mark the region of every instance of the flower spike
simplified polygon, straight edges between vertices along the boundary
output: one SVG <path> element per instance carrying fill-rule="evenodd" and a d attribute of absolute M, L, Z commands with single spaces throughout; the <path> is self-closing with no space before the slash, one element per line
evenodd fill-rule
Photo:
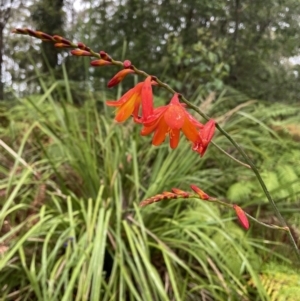
<path fill-rule="evenodd" d="M 154 203 L 159 202 L 163 200 L 169 200 L 181 198 L 187 198 L 191 197 L 191 194 L 182 190 L 176 188 L 172 188 L 172 192 L 164 191 L 163 193 L 159 194 L 156 195 L 142 201 L 139 205 L 141 207 L 143 207 Z"/>

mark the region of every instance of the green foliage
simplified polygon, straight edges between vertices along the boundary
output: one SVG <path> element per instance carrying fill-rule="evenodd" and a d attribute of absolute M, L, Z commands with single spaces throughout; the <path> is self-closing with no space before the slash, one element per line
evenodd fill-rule
<path fill-rule="evenodd" d="M 267 291 L 271 301 L 295 301 L 300 300 L 300 295 L 299 280 L 300 282 L 299 274 L 292 269 L 285 266 L 281 266 L 277 264 L 269 264 L 264 270 L 260 276 L 261 282 L 266 291 Z"/>
<path fill-rule="evenodd" d="M 252 98 L 256 98 L 272 101 L 296 102 L 299 98 L 298 30 L 299 9 L 298 0 L 273 1 L 266 4 L 259 1 L 222 0 L 214 1 L 184 1 L 178 10 L 178 3 L 171 1 L 126 0 L 121 2 L 100 0 L 94 1 L 81 0 L 79 8 L 74 9 L 73 2 L 40 0 L 31 6 L 18 8 L 13 18 L 14 25 L 21 22 L 24 27 L 33 27 L 51 34 L 64 35 L 68 38 L 84 42 L 97 51 L 104 50 L 117 59 L 130 59 L 134 64 L 163 79 L 170 83 L 189 98 L 196 96 L 205 97 L 206 93 L 212 91 L 220 92 L 225 84 L 238 90 Z M 102 90 L 104 82 L 115 70 L 96 68 L 89 72 L 89 60 L 60 55 L 57 62 L 57 51 L 48 47 L 48 64 L 53 68 L 65 60 L 68 66 L 70 78 L 78 83 L 88 80 L 89 84 L 82 85 L 86 90 L 91 89 Z M 8 71 L 16 81 L 20 75 L 27 79 L 33 76 L 32 66 L 28 66 L 28 51 L 11 37 L 5 42 L 5 55 L 14 59 L 14 65 L 7 65 Z M 50 45 L 33 42 L 30 52 L 34 57 L 36 63 L 41 64 L 40 58 L 33 54 Z M 43 64 L 43 72 L 48 73 L 49 69 Z M 28 19 L 29 15 L 33 17 L 35 23 Z M 34 88 L 30 85 L 29 93 Z M 7 89 L 11 86 L 8 80 Z"/>
<path fill-rule="evenodd" d="M 173 70 L 173 75 L 169 77 L 170 84 L 183 93 L 191 94 L 191 91 L 195 91 L 199 95 L 205 95 L 210 91 L 221 91 L 223 87 L 223 80 L 229 73 L 229 65 L 224 62 L 224 52 L 226 48 L 226 41 L 221 39 L 215 40 L 210 31 L 200 27 L 197 32 L 198 42 L 188 47 L 183 45 L 183 38 L 178 38 L 170 36 L 168 51 L 168 57 L 165 61 L 168 65 L 168 69 Z"/>
<path fill-rule="evenodd" d="M 297 127 L 294 124 L 297 113 L 295 106 L 291 106 L 278 104 L 273 105 L 271 110 L 268 105 L 261 104 L 250 108 L 248 106 L 248 112 L 242 110 L 238 114 L 243 117 L 242 125 L 239 121 L 239 118 L 235 118 L 235 122 L 240 124 L 242 128 L 250 127 L 247 131 L 241 132 L 237 135 L 243 136 L 243 143 L 248 143 L 250 152 L 253 150 L 252 155 L 262 171 L 262 175 L 265 182 L 273 197 L 283 201 L 290 200 L 296 200 L 299 193 L 299 189 L 297 183 L 300 175 L 297 162 L 299 161 L 300 155 L 297 138 L 298 132 L 296 132 Z M 262 200 L 264 197 L 255 178 L 249 174 L 248 177 L 245 173 L 237 178 L 237 182 L 232 184 L 229 188 L 227 196 L 235 202 L 250 200 Z M 251 124 L 256 123 L 256 129 L 252 133 Z M 259 137 L 257 131 L 261 131 Z M 276 152 L 272 151 L 276 148 Z"/>

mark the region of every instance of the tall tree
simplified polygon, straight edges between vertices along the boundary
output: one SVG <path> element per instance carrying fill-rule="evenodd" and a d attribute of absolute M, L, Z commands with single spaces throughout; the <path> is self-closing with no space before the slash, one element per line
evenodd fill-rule
<path fill-rule="evenodd" d="M 190 94 L 202 86 L 206 86 L 206 90 L 222 88 L 218 83 L 222 81 L 252 97 L 274 101 L 282 99 L 298 99 L 300 90 L 297 86 L 299 68 L 287 63 L 289 58 L 300 54 L 299 42 L 299 29 L 300 9 L 299 0 L 276 0 L 272 1 L 248 0 L 205 0 L 201 1 L 187 0 L 178 5 L 178 1 L 166 0 L 129 0 L 115 1 L 99 0 L 92 3 L 86 11 L 86 17 L 80 20 L 83 24 L 82 29 L 83 37 L 88 35 L 90 40 L 96 49 L 107 49 L 113 56 L 122 57 L 123 44 L 127 45 L 127 57 L 152 73 L 159 74 L 164 68 L 164 76 L 174 80 L 180 91 Z M 101 75 L 102 71 L 98 69 L 94 75 Z"/>
<path fill-rule="evenodd" d="M 4 100 L 4 91 L 3 70 L 3 65 L 4 45 L 4 30 L 6 25 L 8 21 L 11 16 L 11 11 L 14 1 L 15 0 L 1 0 L 0 3 L 0 100 Z"/>
<path fill-rule="evenodd" d="M 63 5 L 64 7 L 64 0 L 41 0 L 33 5 L 32 10 L 32 19 L 36 25 L 38 29 L 52 35 L 57 34 L 63 34 L 64 18 Z M 49 71 L 49 67 L 53 69 L 57 66 L 58 62 L 58 51 L 52 44 L 43 42 L 41 46 L 46 58 L 43 62 L 43 72 Z"/>

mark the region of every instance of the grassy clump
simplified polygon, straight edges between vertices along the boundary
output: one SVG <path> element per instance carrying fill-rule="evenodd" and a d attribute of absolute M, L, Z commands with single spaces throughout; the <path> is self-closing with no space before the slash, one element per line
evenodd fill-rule
<path fill-rule="evenodd" d="M 190 146 L 182 141 L 178 149 L 171 152 L 166 144 L 158 148 L 152 147 L 150 140 L 139 136 L 139 129 L 129 122 L 121 126 L 113 122 L 110 114 L 103 107 L 103 99 L 96 101 L 91 98 L 79 107 L 73 106 L 69 93 L 68 101 L 58 103 L 53 100 L 51 87 L 41 96 L 34 96 L 20 100 L 17 105 L 2 110 L 2 120 L 7 120 L 0 133 L 2 147 L 0 176 L 1 210 L 0 266 L 1 300 L 142 300 L 268 300 L 267 292 L 261 281 L 261 255 L 270 256 L 261 239 L 252 238 L 243 231 L 233 219 L 231 213 L 208 203 L 197 200 L 180 200 L 167 201 L 141 209 L 137 205 L 143 199 L 174 187 L 185 189 L 193 182 L 214 196 L 234 195 L 234 186 L 240 180 L 238 175 L 252 179 L 251 171 L 240 172 L 242 168 L 212 147 L 202 160 L 190 151 Z M 293 145 L 291 138 L 274 137 L 270 127 L 270 118 L 262 129 L 267 138 L 261 140 L 262 133 L 250 128 L 249 124 L 262 109 L 250 107 L 245 120 L 246 113 L 240 113 L 234 121 L 224 114 L 220 116 L 228 130 L 237 137 L 243 137 L 243 142 L 250 152 L 261 148 L 256 160 L 266 164 L 270 153 L 268 139 L 275 145 L 282 143 L 281 138 Z M 230 153 L 231 149 L 223 137 L 216 136 L 215 141 Z M 223 102 L 220 98 L 211 109 L 212 113 Z M 295 198 L 292 192 L 288 197 Z"/>

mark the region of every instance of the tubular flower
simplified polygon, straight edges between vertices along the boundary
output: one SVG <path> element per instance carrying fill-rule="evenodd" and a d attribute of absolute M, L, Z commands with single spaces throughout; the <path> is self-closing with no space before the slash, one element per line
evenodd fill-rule
<path fill-rule="evenodd" d="M 152 103 L 153 101 L 151 83 L 151 78 L 149 75 L 144 82 L 139 82 L 136 86 L 125 93 L 119 100 L 115 101 L 106 101 L 106 105 L 117 107 L 116 115 L 115 120 L 118 122 L 122 122 L 129 118 L 132 114 L 136 122 L 139 118 L 138 115 L 141 104 L 143 105 L 143 114 L 151 114 L 153 109 L 152 108 L 153 104 Z M 124 70 L 129 70 L 128 68 Z"/>
<path fill-rule="evenodd" d="M 211 141 L 215 131 L 215 121 L 211 119 L 199 130 L 199 136 L 202 138 L 196 142 L 193 146 L 193 150 L 199 153 L 201 157 L 203 156 L 210 142 Z M 199 142 L 200 140 L 200 144 Z"/>
<path fill-rule="evenodd" d="M 184 105 L 179 102 L 178 94 L 174 94 L 174 95 L 169 104 L 169 105 L 160 107 L 153 110 L 153 113 L 143 120 L 143 128 L 141 131 L 141 135 L 145 136 L 151 134 L 149 133 L 155 132 L 152 140 L 152 144 L 157 146 L 161 144 L 165 139 L 166 135 L 169 134 L 170 143 L 170 147 L 174 149 L 178 146 L 180 135 L 181 130 L 186 137 L 190 141 L 195 145 L 199 145 L 202 143 L 201 138 L 198 131 L 198 127 L 202 127 L 202 124 L 198 123 L 186 110 Z"/>

